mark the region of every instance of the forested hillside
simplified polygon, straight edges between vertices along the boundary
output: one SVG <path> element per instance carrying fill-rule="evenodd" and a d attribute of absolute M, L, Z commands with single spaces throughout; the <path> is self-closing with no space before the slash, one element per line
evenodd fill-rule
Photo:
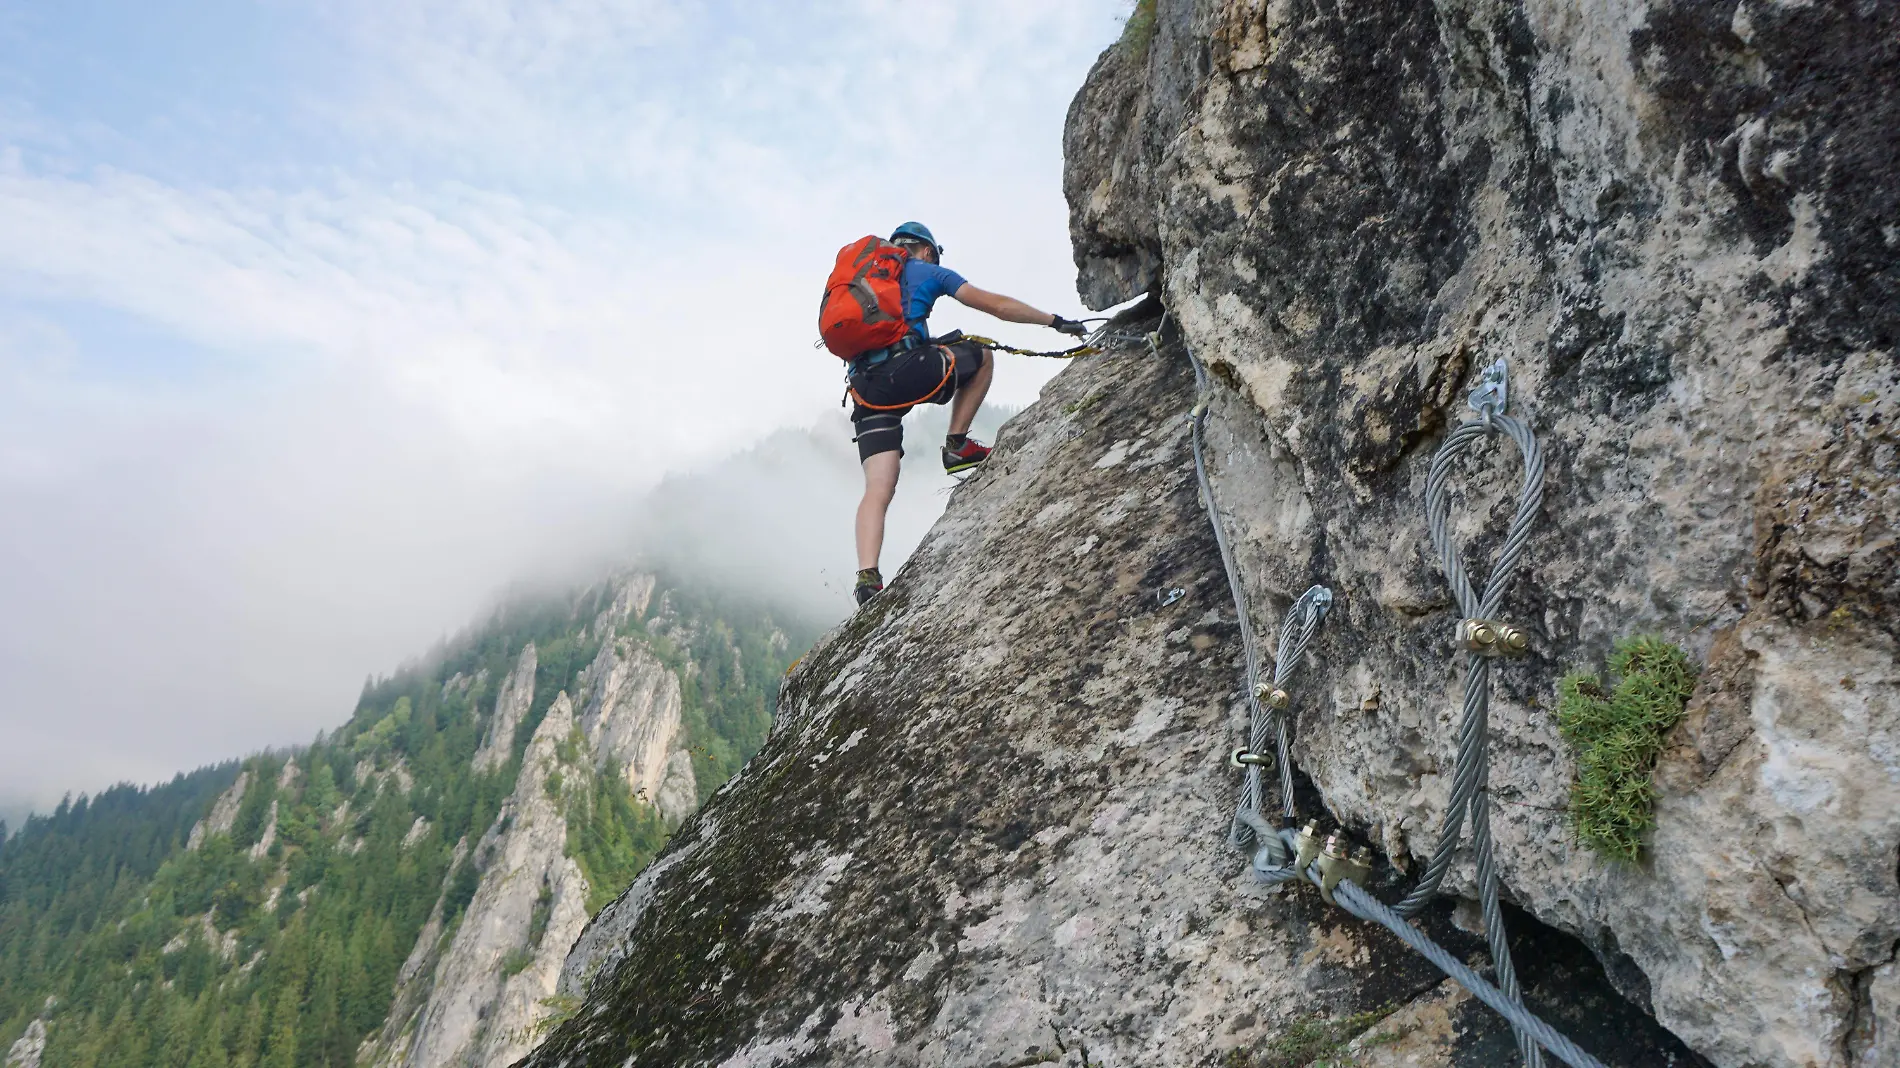
<path fill-rule="evenodd" d="M 563 852 L 584 877 L 585 910 L 590 914 L 614 896 L 662 846 L 670 829 L 652 784 L 641 786 L 600 738 L 607 674 L 625 675 L 628 662 L 663 665 L 677 681 L 677 720 L 658 750 L 691 756 L 687 809 L 717 788 L 760 746 L 769 728 L 777 679 L 815 633 L 757 607 L 643 578 L 604 584 L 564 597 L 514 603 L 428 660 L 367 685 L 349 722 L 306 747 L 203 769 L 156 788 L 119 787 L 32 819 L 0 848 L 0 1048 L 47 1066 L 346 1066 L 382 1031 L 401 977 L 427 1005 L 428 985 L 411 974 L 449 948 L 522 804 L 515 796 L 530 744 L 550 713 L 576 717 L 534 779 L 565 827 Z M 542 889 L 525 943 L 499 963 L 504 978 L 525 968 L 548 929 L 551 890 Z M 408 1056 L 408 1030 L 383 1037 L 397 1063 Z M 517 697 L 525 705 L 498 722 L 497 710 Z"/>

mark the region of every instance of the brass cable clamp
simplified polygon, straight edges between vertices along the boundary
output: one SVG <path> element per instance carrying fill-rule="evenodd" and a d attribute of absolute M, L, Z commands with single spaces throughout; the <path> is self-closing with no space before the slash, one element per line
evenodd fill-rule
<path fill-rule="evenodd" d="M 1234 749 L 1230 755 L 1230 765 L 1237 768 L 1242 768 L 1253 766 L 1264 768 L 1269 768 L 1273 766 L 1274 760 L 1272 754 L 1252 751 L 1243 747 Z"/>
<path fill-rule="evenodd" d="M 1300 830 L 1295 837 L 1296 854 L 1294 868 L 1303 875 L 1306 870 L 1320 854 L 1322 849 L 1317 820 L 1309 820 Z"/>
<path fill-rule="evenodd" d="M 1263 704 L 1276 711 L 1284 711 L 1290 707 L 1290 695 L 1286 690 L 1273 687 L 1270 683 L 1263 682 L 1256 685 L 1255 690 L 1255 696 Z"/>
<path fill-rule="evenodd" d="M 1342 833 L 1335 833 L 1327 838 L 1318 860 L 1318 867 L 1321 877 L 1320 890 L 1322 898 L 1330 905 L 1337 905 L 1332 892 L 1340 881 L 1348 879 L 1361 886 L 1365 884 L 1370 873 L 1370 852 L 1363 848 L 1353 850 L 1349 841 Z"/>
<path fill-rule="evenodd" d="M 1529 650 L 1529 639 L 1526 633 L 1513 625 L 1494 620 L 1468 618 L 1458 621 L 1456 638 L 1466 651 L 1489 657 L 1516 657 L 1524 655 Z"/>

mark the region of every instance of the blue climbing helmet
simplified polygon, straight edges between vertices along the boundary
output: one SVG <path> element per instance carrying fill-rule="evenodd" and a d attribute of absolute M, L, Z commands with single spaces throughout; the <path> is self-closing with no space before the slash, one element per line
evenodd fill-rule
<path fill-rule="evenodd" d="M 928 244 L 940 259 L 944 249 L 935 239 L 928 227 L 918 221 L 908 221 L 899 226 L 892 232 L 890 240 L 896 242 L 905 237 Z"/>

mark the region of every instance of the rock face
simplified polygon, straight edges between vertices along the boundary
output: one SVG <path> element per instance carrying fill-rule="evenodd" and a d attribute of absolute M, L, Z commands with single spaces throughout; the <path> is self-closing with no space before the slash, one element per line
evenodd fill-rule
<path fill-rule="evenodd" d="M 197 851 L 209 835 L 229 834 L 233 827 L 244 796 L 250 784 L 251 774 L 248 769 L 240 772 L 232 786 L 215 801 L 211 810 L 205 817 L 194 825 L 188 835 L 187 850 Z"/>
<path fill-rule="evenodd" d="M 279 807 L 277 800 L 273 799 L 270 804 L 265 817 L 263 829 L 258 839 L 250 848 L 247 854 L 252 861 L 261 860 L 268 854 L 276 839 Z"/>
<path fill-rule="evenodd" d="M 1510 360 L 1512 413 L 1536 428 L 1548 460 L 1545 504 L 1502 617 L 1531 632 L 1532 654 L 1493 673 L 1492 822 L 1531 999 L 1608 1062 L 1837 1067 L 1900 1064 L 1900 437 L 1900 373 L 1900 7 L 1724 0 L 1456 0 L 1328 6 L 1273 0 L 1156 0 L 1152 28 L 1106 53 L 1070 110 L 1065 179 L 1082 294 L 1095 307 L 1152 293 L 1213 372 L 1210 460 L 1262 633 L 1315 581 L 1338 597 L 1304 668 L 1293 724 L 1305 811 L 1332 816 L 1407 871 L 1433 846 L 1448 798 L 1463 667 L 1450 642 L 1457 617 L 1423 522 L 1425 470 L 1484 363 Z M 1358 1027 L 1358 1054 L 1390 1063 L 1506 1063 L 1462 1000 L 1368 931 L 1294 893 L 1262 894 L 1220 843 L 1236 780 L 1219 759 L 1239 738 L 1233 620 L 1188 479 L 1180 416 L 1190 402 L 1181 363 L 1125 353 L 1075 364 L 1020 418 L 888 592 L 808 656 L 788 680 L 775 739 L 576 944 L 561 981 L 588 1004 L 527 1061 L 532 1065 L 1111 1064 L 1305 1063 L 1338 1053 L 1289 1042 Z M 1559 674 L 1599 665 L 1618 637 L 1665 634 L 1699 661 L 1700 685 L 1656 772 L 1657 822 L 1644 864 L 1615 865 L 1573 844 L 1564 813 L 1574 760 L 1549 717 Z M 1451 526 L 1481 581 L 1504 533 L 1520 474 L 1509 449 L 1492 445 L 1459 465 Z M 1594 959 L 1629 1000 L 1695 1050 L 1603 1014 L 1617 1000 L 1589 990 Z M 1375 1028 L 1357 1023 L 1368 998 L 1402 1007 Z M 1471 893 L 1468 861 L 1445 888 Z"/>
<path fill-rule="evenodd" d="M 484 736 L 483 742 L 472 760 L 472 766 L 479 771 L 492 770 L 510 759 L 516 732 L 532 704 L 538 660 L 535 644 L 529 641 L 521 650 L 515 667 L 503 682 L 496 699 L 495 709 Z"/>
<path fill-rule="evenodd" d="M 1263 625 L 1316 580 L 1341 597 L 1314 653 L 1324 695 L 1298 708 L 1296 757 L 1334 814 L 1400 859 L 1429 851 L 1446 803 L 1460 673 L 1447 650 L 1454 615 L 1423 528 L 1421 498 L 1427 462 L 1483 362 L 1511 360 L 1512 412 L 1534 424 L 1549 460 L 1545 506 L 1505 616 L 1534 632 L 1534 655 L 1498 674 L 1492 711 L 1494 816 L 1507 894 L 1538 917 L 1588 940 L 1624 989 L 1717 1065 L 1900 1065 L 1900 1007 L 1894 977 L 1900 938 L 1900 548 L 1900 382 L 1892 349 L 1900 322 L 1900 13 L 1893 5 L 1607 0 L 1305 6 L 1274 0 L 1160 0 L 1152 44 L 1105 55 L 1070 112 L 1067 183 L 1083 295 L 1098 305 L 1153 290 L 1226 386 L 1214 411 L 1214 465 Z M 1548 714 L 1559 673 L 1598 665 L 1613 639 L 1642 631 L 1667 634 L 1705 663 L 1701 686 L 1656 775 L 1660 796 L 1649 864 L 1621 868 L 1571 846 L 1561 812 L 1573 766 Z M 1481 559 L 1496 548 L 1517 474 L 1503 448 L 1462 465 L 1456 531 Z"/>
<path fill-rule="evenodd" d="M 35 1018 L 29 1025 L 23 1036 L 12 1044 L 3 1063 L 5 1068 L 40 1068 L 41 1061 L 47 1042 L 47 1033 L 44 1021 Z"/>
<path fill-rule="evenodd" d="M 543 1021 L 557 1012 L 556 983 L 569 948 L 586 921 L 590 886 L 580 866 L 568 854 L 574 798 L 586 796 L 593 776 L 617 769 L 637 796 L 644 791 L 668 823 L 677 823 L 696 808 L 697 794 L 689 755 L 683 749 L 680 682 L 674 672 L 632 638 L 616 636 L 621 626 L 646 609 L 654 584 L 651 575 L 620 578 L 610 605 L 587 630 L 602 642 L 599 653 L 580 676 L 577 694 L 557 693 L 527 746 L 513 792 L 480 842 L 459 852 L 436 905 L 398 977 L 395 1001 L 381 1033 L 367 1043 L 358 1060 L 385 1068 L 492 1068 L 517 1061 L 538 1039 Z M 538 657 L 533 643 L 526 645 L 496 695 L 495 710 L 473 766 L 491 771 L 508 763 L 515 735 L 535 704 Z M 463 864 L 480 873 L 476 889 L 459 918 L 444 918 L 444 904 Z"/>
<path fill-rule="evenodd" d="M 945 516 L 885 593 L 810 653 L 787 678 L 772 740 L 578 940 L 562 975 L 562 993 L 586 996 L 582 1009 L 527 1060 L 530 1065 L 1216 1065 L 1325 1023 L 1343 1043 L 1395 1005 L 1434 995 L 1441 978 L 1387 935 L 1325 907 L 1311 894 L 1262 891 L 1223 843 L 1233 798 L 1225 751 L 1237 725 L 1237 628 L 1187 458 L 1185 411 L 1194 403 L 1185 362 L 1129 350 L 1076 364 L 1008 428 L 992 466 L 956 492 Z M 1668 1052 L 1687 1055 L 1606 991 L 1599 976 L 1591 1031 L 1626 1063 L 1662 1064 Z M 1445 1011 L 1445 1056 L 1508 1042 L 1494 1019 L 1455 1006 Z M 1446 922 L 1449 902 L 1426 920 L 1436 935 L 1468 951 L 1476 942 Z"/>
<path fill-rule="evenodd" d="M 434 992 L 416 1028 L 406 1063 L 417 1066 L 507 1064 L 533 1046 L 533 1024 L 549 1010 L 538 1004 L 551 993 L 566 950 L 586 919 L 587 884 L 577 864 L 565 854 L 567 824 L 559 803 L 559 786 L 549 782 L 563 770 L 559 747 L 576 726 L 571 703 L 564 693 L 555 700 L 528 747 L 515 791 L 473 855 L 485 875 L 451 944 L 435 971 Z"/>
<path fill-rule="evenodd" d="M 696 810 L 698 803 L 698 784 L 690 753 L 676 749 L 668 756 L 660 786 L 652 802 L 669 825 L 677 825 Z"/>
<path fill-rule="evenodd" d="M 585 679 L 592 693 L 579 724 L 600 762 L 616 761 L 633 793 L 655 799 L 661 794 L 671 769 L 669 754 L 687 755 L 673 748 L 681 727 L 681 692 L 678 678 L 663 666 L 645 646 L 623 637 L 603 644 Z M 690 758 L 683 761 L 687 785 L 692 784 Z"/>

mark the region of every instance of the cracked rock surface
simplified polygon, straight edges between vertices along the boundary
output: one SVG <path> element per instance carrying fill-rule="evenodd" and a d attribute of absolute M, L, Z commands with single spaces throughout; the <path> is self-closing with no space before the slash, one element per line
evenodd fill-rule
<path fill-rule="evenodd" d="M 634 885 L 590 923 L 566 961 L 561 991 L 585 997 L 578 1011 L 523 1063 L 536 1066 L 1004 1065 L 1203 1066 L 1266 1063 L 1317 1033 L 1339 1048 L 1398 1006 L 1443 1001 L 1440 976 L 1386 933 L 1324 906 L 1310 890 L 1263 890 L 1225 843 L 1237 777 L 1225 760 L 1240 723 L 1238 627 L 1192 473 L 1185 416 L 1193 379 L 1178 349 L 1157 357 L 1138 347 L 1076 362 L 1004 430 L 990 465 L 956 492 L 945 515 L 887 590 L 806 656 L 784 682 L 776 728 L 765 748 L 688 823 Z M 1612 992 L 1586 951 L 1577 948 L 1566 985 L 1591 996 L 1580 1005 L 1533 987 L 1536 1004 L 1625 1064 L 1695 1064 L 1693 1057 Z M 1456 1004 L 1438 1008 L 1417 1065 L 1461 1064 L 1510 1039 L 1494 1016 Z M 1424 920 L 1434 935 L 1470 955 L 1479 943 L 1448 922 L 1449 902 Z"/>
<path fill-rule="evenodd" d="M 1295 758 L 1335 815 L 1398 859 L 1429 853 L 1449 792 L 1460 674 L 1447 641 L 1456 620 L 1424 530 L 1421 500 L 1428 461 L 1485 362 L 1510 360 L 1512 412 L 1536 428 L 1549 462 L 1544 510 L 1503 616 L 1533 632 L 1533 655 L 1494 674 L 1492 773 L 1500 868 L 1510 899 L 1591 944 L 1621 988 L 1697 1051 L 1724 1067 L 1900 1065 L 1900 1011 L 1892 964 L 1900 935 L 1900 477 L 1900 372 L 1900 9 L 1891 4 L 1676 0 L 1455 0 L 1328 5 L 1285 0 L 1161 0 L 1147 51 L 1113 50 L 1100 61 L 1069 116 L 1067 188 L 1083 295 L 1099 306 L 1154 290 L 1223 385 L 1210 420 L 1217 481 L 1263 627 L 1314 581 L 1340 597 L 1314 650 L 1322 691 L 1296 707 Z M 1614 639 L 1647 631 L 1671 637 L 1702 664 L 1701 683 L 1657 771 L 1657 823 L 1645 865 L 1618 867 L 1572 845 L 1562 815 L 1574 766 L 1549 714 L 1560 673 L 1600 666 Z M 1481 579 L 1507 519 L 1518 471 L 1503 446 L 1461 463 L 1453 528 Z M 1470 893 L 1468 865 L 1448 885 Z"/>

